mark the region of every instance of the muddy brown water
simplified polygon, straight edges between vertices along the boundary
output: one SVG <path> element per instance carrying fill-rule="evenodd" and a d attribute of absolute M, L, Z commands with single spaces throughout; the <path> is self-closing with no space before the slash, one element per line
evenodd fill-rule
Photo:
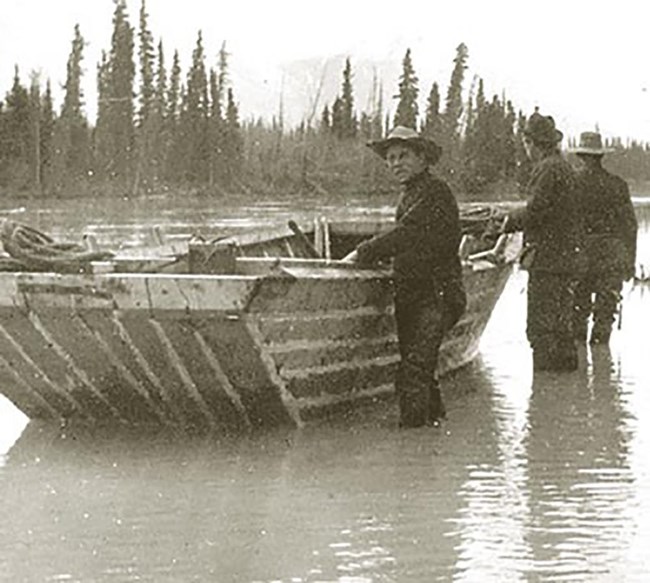
<path fill-rule="evenodd" d="M 455 581 L 472 582 L 553 581 L 644 582 L 650 580 L 650 371 L 647 348 L 650 323 L 650 284 L 626 285 L 622 327 L 614 331 L 610 347 L 580 350 L 580 369 L 574 373 L 532 375 L 530 353 L 525 338 L 525 272 L 513 273 L 483 339 L 481 357 L 442 383 L 449 415 L 443 427 L 397 431 L 395 406 L 388 403 L 296 430 L 281 430 L 254 435 L 201 437 L 67 434 L 29 422 L 6 401 L 0 399 L 0 581 L 20 582 L 190 582 L 402 582 Z M 185 202 L 183 212 L 161 199 L 136 202 L 120 201 L 109 208 L 80 202 L 52 205 L 48 210 L 27 204 L 3 205 L 0 214 L 55 234 L 74 236 L 90 232 L 102 243 L 140 244 L 152 238 L 154 225 L 168 237 L 183 236 L 190 228 L 208 235 L 244 225 L 279 222 L 316 213 L 390 213 L 389 206 L 340 205 L 316 209 L 283 203 L 217 208 L 208 212 L 209 201 Z M 650 274 L 650 206 L 640 205 L 639 264 Z"/>

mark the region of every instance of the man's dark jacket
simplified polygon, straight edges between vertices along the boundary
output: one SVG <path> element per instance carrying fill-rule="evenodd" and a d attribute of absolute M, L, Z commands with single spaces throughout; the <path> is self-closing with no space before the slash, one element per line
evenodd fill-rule
<path fill-rule="evenodd" d="M 580 209 L 585 229 L 587 254 L 589 258 L 589 271 L 593 274 L 618 274 L 622 277 L 631 277 L 634 273 L 637 238 L 637 222 L 628 187 L 625 181 L 602 168 L 588 167 L 578 172 Z"/>
<path fill-rule="evenodd" d="M 527 204 L 523 212 L 512 213 L 507 230 L 518 228 L 523 229 L 526 247 L 534 250 L 533 260 L 527 268 L 532 271 L 536 271 L 561 274 L 574 274 L 584 271 L 585 265 L 583 246 L 583 228 L 580 214 L 577 191 L 578 186 L 576 173 L 569 164 L 557 152 L 540 161 L 534 168 L 527 187 Z"/>
<path fill-rule="evenodd" d="M 454 321 L 464 309 L 465 300 L 462 282 L 461 264 L 458 253 L 461 235 L 458 205 L 450 189 L 446 183 L 426 171 L 416 176 L 406 184 L 397 206 L 395 227 L 361 244 L 357 249 L 360 262 L 367 263 L 393 257 L 393 269 L 397 295 L 406 295 L 416 301 L 438 296 L 445 299 L 445 303 L 454 313 Z"/>

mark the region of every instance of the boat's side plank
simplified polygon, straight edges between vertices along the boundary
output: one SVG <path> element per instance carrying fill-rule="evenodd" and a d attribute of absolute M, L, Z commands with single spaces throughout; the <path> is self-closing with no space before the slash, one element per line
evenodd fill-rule
<path fill-rule="evenodd" d="M 38 418 L 51 420 L 60 418 L 58 410 L 51 405 L 47 399 L 25 381 L 14 365 L 14 361 L 8 360 L 0 352 L 0 385 L 2 388 L 2 393 L 19 409 L 30 418 Z"/>
<path fill-rule="evenodd" d="M 295 422 L 282 399 L 281 388 L 276 381 L 276 372 L 271 362 L 265 359 L 260 339 L 256 337 L 255 328 L 244 314 L 217 319 L 213 316 L 198 313 L 192 315 L 196 331 L 201 337 L 203 342 L 220 366 L 222 373 L 229 381 L 229 391 L 239 396 L 238 400 L 246 411 L 249 422 L 255 426 L 290 424 Z"/>
<path fill-rule="evenodd" d="M 160 319 L 145 311 L 134 311 L 120 312 L 117 318 L 120 328 L 120 338 L 125 344 L 125 349 L 130 352 L 130 357 L 127 361 L 135 375 L 147 378 L 149 383 L 156 388 L 171 420 L 180 426 L 205 425 L 214 425 L 210 410 L 190 373 L 187 370 L 187 365 L 179 353 L 178 342 L 175 335 L 169 332 L 170 323 L 161 324 Z M 183 313 L 176 311 L 168 315 L 172 318 Z M 188 341 L 188 336 L 184 335 L 183 341 Z"/>
<path fill-rule="evenodd" d="M 94 417 L 101 419 L 112 419 L 125 424 L 134 418 L 140 418 L 145 422 L 158 421 L 155 413 L 138 392 L 124 389 L 125 378 L 113 365 L 110 359 L 89 329 L 74 311 L 60 310 L 44 310 L 37 313 L 30 313 L 30 319 L 34 326 L 42 335 L 49 348 L 67 364 L 69 372 L 87 393 L 91 394 L 102 408 Z"/>
<path fill-rule="evenodd" d="M 75 371 L 73 362 L 46 330 L 40 319 L 30 312 L 26 314 L 21 311 L 2 309 L 0 313 L 2 327 L 6 334 L 5 339 L 11 338 L 11 346 L 3 347 L 3 353 L 11 356 L 12 367 L 31 388 L 37 392 L 55 408 L 61 418 L 75 417 L 80 416 L 91 420 L 114 417 L 107 404 L 85 384 Z"/>
<path fill-rule="evenodd" d="M 151 309 L 166 310 L 190 309 L 212 311 L 236 311 L 242 309 L 249 295 L 255 289 L 260 276 L 225 276 L 203 275 L 199 277 L 185 274 L 157 274 L 113 273 L 90 276 L 68 274 L 64 275 L 51 273 L 22 273 L 18 274 L 0 273 L 0 306 L 38 310 L 43 308 L 84 310 L 99 309 L 143 310 Z"/>
<path fill-rule="evenodd" d="M 356 308 L 351 305 L 345 281 L 335 277 L 328 288 L 330 302 L 322 302 L 315 289 L 309 294 L 304 290 L 300 291 L 306 301 L 293 311 L 271 311 L 260 315 L 260 326 L 265 336 L 269 353 L 273 356 L 278 370 L 301 408 L 313 411 L 316 406 L 327 406 L 357 398 L 363 394 L 371 395 L 390 392 L 386 387 L 391 386 L 398 359 L 394 320 L 391 305 L 378 307 L 360 300 Z M 504 266 L 497 269 L 479 270 L 466 279 L 470 285 L 468 310 L 460 321 L 446 336 L 440 355 L 440 373 L 444 374 L 469 362 L 477 353 L 482 332 L 489 318 L 493 305 L 509 274 L 511 268 Z M 299 282 L 303 287 L 316 286 L 316 282 L 307 278 Z M 378 279 L 370 279 L 368 285 L 382 286 Z"/>
<path fill-rule="evenodd" d="M 391 283 L 388 277 L 384 276 L 357 277 L 351 274 L 347 277 L 329 276 L 321 271 L 317 274 L 298 277 L 271 277 L 260 280 L 256 292 L 252 294 L 245 311 L 252 313 L 290 313 L 298 311 L 307 312 L 356 309 L 362 306 L 387 307 L 391 302 Z"/>
<path fill-rule="evenodd" d="M 327 339 L 332 342 L 358 337 L 370 340 L 380 338 L 394 334 L 395 326 L 392 310 L 375 308 L 371 306 L 365 306 L 352 311 L 348 310 L 338 310 L 306 312 L 302 311 L 264 315 L 260 318 L 260 325 L 262 332 L 268 343 L 277 346 L 287 343 L 306 341 L 314 341 L 318 342 Z"/>
<path fill-rule="evenodd" d="M 179 411 L 175 409 L 171 398 L 168 392 L 168 383 L 160 377 L 146 360 L 131 337 L 119 311 L 99 310 L 88 310 L 79 315 L 85 324 L 92 332 L 115 368 L 119 371 L 124 379 L 125 391 L 133 391 L 139 394 L 146 403 L 147 407 L 160 419 L 161 424 L 166 425 L 182 424 L 183 418 Z"/>
<path fill-rule="evenodd" d="M 75 400 L 70 393 L 62 389 L 42 370 L 41 366 L 33 357 L 29 350 L 29 346 L 24 346 L 20 335 L 16 335 L 15 330 L 21 326 L 12 326 L 10 322 L 22 321 L 24 326 L 30 327 L 29 322 L 23 314 L 15 313 L 15 319 L 2 318 L 6 325 L 0 325 L 0 353 L 2 357 L 2 366 L 5 377 L 12 380 L 3 381 L 2 386 L 12 393 L 11 399 L 15 401 L 25 402 L 25 406 L 19 405 L 21 409 L 37 407 L 43 410 L 41 416 L 57 418 L 74 415 L 75 411 L 81 411 L 81 407 Z M 21 379 L 22 383 L 19 388 L 14 388 L 16 378 Z M 33 400 L 37 401 L 34 406 L 29 404 Z"/>
<path fill-rule="evenodd" d="M 269 346 L 269 351 L 272 355 L 279 370 L 285 371 L 314 366 L 327 366 L 343 362 L 362 361 L 385 357 L 395 353 L 397 340 L 396 335 L 392 335 L 374 339 L 362 338 L 336 341 L 326 338 L 316 339 L 312 341 L 304 340 Z"/>

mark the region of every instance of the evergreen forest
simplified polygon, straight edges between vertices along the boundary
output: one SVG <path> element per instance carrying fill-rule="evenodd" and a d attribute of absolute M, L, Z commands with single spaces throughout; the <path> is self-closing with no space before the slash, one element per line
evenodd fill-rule
<path fill-rule="evenodd" d="M 281 111 L 269 121 L 259 118 L 241 119 L 236 94 L 229 77 L 229 56 L 224 43 L 214 64 L 207 61 L 202 34 L 198 32 L 188 71 L 181 70 L 179 52 L 166 55 L 162 41 L 155 44 L 145 0 L 141 0 L 137 25 L 129 23 L 126 0 L 115 0 L 111 41 L 96 65 L 97 115 L 93 124 L 87 119 L 82 85 L 85 38 L 78 25 L 73 29 L 61 107 L 55 110 L 50 82 L 33 73 L 26 83 L 17 64 L 12 86 L 0 102 L 0 197 L 137 196 L 166 193 L 172 194 L 278 196 L 377 195 L 396 188 L 381 160 L 366 147 L 367 141 L 384 137 L 395 124 L 412 127 L 435 139 L 445 151 L 436 171 L 450 182 L 460 200 L 495 200 L 519 198 L 529 170 L 520 134 L 526 117 L 503 95 L 486 96 L 482 78 L 465 79 L 469 53 L 465 43 L 455 48 L 451 76 L 446 85 L 434 82 L 430 88 L 420 88 L 410 49 L 404 54 L 398 87 L 391 90 L 391 102 L 386 102 L 378 79 L 369 104 L 364 111 L 356 105 L 352 59 L 345 60 L 337 97 L 318 110 L 314 107 L 296 127 L 287 127 Z M 650 183 L 650 145 L 614 139 L 607 142 L 614 151 L 606 157 L 606 166 L 631 182 Z M 418 106 L 426 95 L 424 111 Z"/>

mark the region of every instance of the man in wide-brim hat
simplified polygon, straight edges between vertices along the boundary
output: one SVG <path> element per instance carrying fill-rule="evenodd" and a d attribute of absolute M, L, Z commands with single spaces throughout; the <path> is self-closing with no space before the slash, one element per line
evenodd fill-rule
<path fill-rule="evenodd" d="M 372 150 L 385 160 L 386 160 L 388 150 L 391 145 L 401 144 L 413 149 L 417 152 L 420 153 L 429 165 L 435 165 L 440 159 L 442 152 L 442 148 L 433 140 L 423 136 L 412 129 L 402 126 L 396 126 L 385 139 L 372 141 L 367 144 Z"/>
<path fill-rule="evenodd" d="M 607 171 L 602 165 L 603 156 L 612 150 L 604 147 L 600 132 L 588 131 L 581 134 L 578 146 L 572 150 L 579 158 L 581 167 L 578 173 L 579 183 L 579 203 L 585 230 L 585 245 L 587 260 L 587 269 L 576 288 L 574 328 L 577 339 L 583 343 L 587 338 L 589 318 L 594 317 L 589 341 L 593 344 L 608 344 L 610 337 L 612 325 L 619 310 L 623 282 L 634 276 L 636 257 L 637 223 L 628 187 L 623 179 Z"/>
<path fill-rule="evenodd" d="M 436 142 L 408 127 L 396 126 L 385 139 L 370 142 L 368 146 L 386 161 L 388 167 L 401 185 L 401 195 L 396 209 L 395 224 L 392 229 L 360 244 L 346 259 L 365 265 L 388 259 L 393 259 L 396 324 L 401 358 L 395 382 L 399 405 L 401 427 L 415 427 L 428 424 L 435 425 L 446 415 L 437 377 L 438 352 L 444 335 L 463 314 L 466 304 L 458 249 L 461 236 L 458 206 L 448 185 L 428 170 L 439 161 L 442 150 Z"/>
<path fill-rule="evenodd" d="M 604 147 L 601 134 L 595 131 L 588 131 L 580 133 L 579 143 L 577 147 L 569 149 L 569 151 L 578 155 L 596 156 L 600 159 L 606 154 L 612 152 L 613 149 Z"/>
<path fill-rule="evenodd" d="M 528 271 L 527 296 L 527 337 L 533 352 L 533 366 L 535 370 L 571 371 L 578 367 L 578 356 L 572 325 L 574 298 L 573 292 L 577 272 L 581 269 L 582 255 L 581 223 L 576 199 L 577 177 L 571 166 L 561 155 L 559 147 L 563 134 L 556 128 L 553 117 L 541 115 L 537 109 L 526 122 L 523 132 L 525 149 L 534 166 L 526 188 L 527 202 L 524 212 L 512 212 L 505 230 L 523 229 L 525 243 L 522 263 Z"/>

